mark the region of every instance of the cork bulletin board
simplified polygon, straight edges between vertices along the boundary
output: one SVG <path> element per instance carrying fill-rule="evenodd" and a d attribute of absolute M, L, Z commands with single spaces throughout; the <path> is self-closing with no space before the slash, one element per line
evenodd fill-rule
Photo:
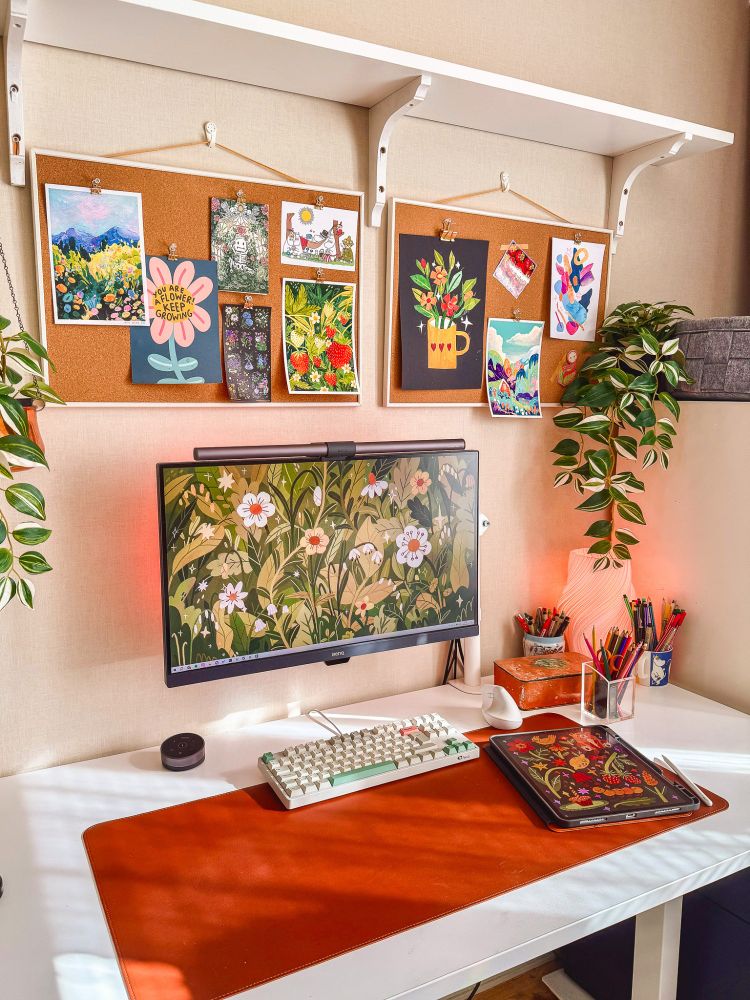
<path fill-rule="evenodd" d="M 586 342 L 551 339 L 549 327 L 552 237 L 570 239 L 578 233 L 585 242 L 605 244 L 597 318 L 597 327 L 604 319 L 609 279 L 611 231 L 581 226 L 479 212 L 475 210 L 391 198 L 389 209 L 388 261 L 387 278 L 388 305 L 386 310 L 384 400 L 388 406 L 487 406 L 486 386 L 479 389 L 402 389 L 401 384 L 401 352 L 399 298 L 399 235 L 406 234 L 437 237 L 447 216 L 451 219 L 451 230 L 457 233 L 457 239 L 487 240 L 490 246 L 487 260 L 484 339 L 489 318 L 513 318 L 513 310 L 518 308 L 521 320 L 544 320 L 540 373 L 540 394 L 543 405 L 559 403 L 563 390 L 555 378 L 559 363 L 572 346 L 580 350 Z M 513 240 L 520 244 L 528 244 L 528 253 L 538 266 L 533 278 L 517 300 L 492 274 L 502 255 L 499 248 Z M 445 242 L 446 253 L 452 244 Z"/>
<path fill-rule="evenodd" d="M 359 405 L 359 394 L 291 395 L 286 386 L 283 350 L 283 279 L 316 280 L 316 267 L 281 263 L 281 204 L 284 200 L 306 203 L 323 194 L 326 207 L 349 209 L 359 213 L 356 264 L 355 269 L 324 269 L 321 281 L 356 284 L 354 337 L 360 384 L 362 376 L 359 342 L 359 274 L 361 270 L 363 201 L 362 193 L 172 168 L 120 160 L 39 150 L 32 152 L 31 169 L 41 336 L 54 362 L 55 370 L 48 373 L 49 384 L 70 404 L 161 405 L 192 405 L 201 404 L 264 407 L 280 404 L 300 406 Z M 180 385 L 134 384 L 131 379 L 129 326 L 54 323 L 45 192 L 46 183 L 90 187 L 94 176 L 100 179 L 102 189 L 141 193 L 145 254 L 167 257 L 169 244 L 176 243 L 178 258 L 210 259 L 210 198 L 235 199 L 240 188 L 248 201 L 269 204 L 269 271 L 268 294 L 252 293 L 252 306 L 271 306 L 270 381 L 271 402 L 230 402 L 226 383 Z M 245 294 L 219 290 L 219 306 L 245 303 Z M 221 337 L 221 319 L 215 336 Z"/>

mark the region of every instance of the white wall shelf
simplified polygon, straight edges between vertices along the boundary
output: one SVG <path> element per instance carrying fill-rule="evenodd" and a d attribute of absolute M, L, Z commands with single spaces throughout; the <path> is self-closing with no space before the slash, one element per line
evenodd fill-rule
<path fill-rule="evenodd" d="M 613 191 L 610 224 L 618 240 L 624 230 L 624 213 L 633 180 L 644 166 L 732 145 L 734 136 L 729 132 L 478 69 L 191 0 L 28 0 L 27 41 L 40 43 L 354 105 L 370 109 L 370 224 L 379 225 L 387 190 L 388 143 L 397 119 L 403 115 L 614 157 L 613 177 L 619 190 Z"/>

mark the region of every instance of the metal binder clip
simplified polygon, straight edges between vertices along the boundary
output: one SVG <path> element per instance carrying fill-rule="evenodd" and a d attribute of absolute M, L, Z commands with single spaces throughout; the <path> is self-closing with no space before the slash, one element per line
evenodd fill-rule
<path fill-rule="evenodd" d="M 443 227 L 439 235 L 440 240 L 446 242 L 454 242 L 459 232 L 451 229 L 452 221 L 449 217 L 443 220 Z"/>
<path fill-rule="evenodd" d="M 90 190 L 91 194 L 101 195 L 102 191 L 101 182 L 100 178 L 96 177 L 97 178 L 93 178 L 90 186 Z"/>
<path fill-rule="evenodd" d="M 583 241 L 583 238 L 581 233 L 579 232 L 575 232 L 573 237 L 574 243 L 579 244 Z"/>
<path fill-rule="evenodd" d="M 518 322 L 521 318 L 521 311 L 519 307 L 514 307 L 511 314 L 513 319 Z"/>
<path fill-rule="evenodd" d="M 243 189 L 239 189 L 236 194 L 236 198 L 237 204 L 239 208 L 244 209 L 246 202 L 246 197 Z"/>
<path fill-rule="evenodd" d="M 210 148 L 214 148 L 216 143 L 217 133 L 217 127 L 216 123 L 212 121 L 209 121 L 204 124 L 204 128 L 207 144 Z"/>
<path fill-rule="evenodd" d="M 323 194 L 318 194 L 315 199 L 314 208 L 321 209 L 325 207 L 325 200 Z"/>
<path fill-rule="evenodd" d="M 244 298 L 244 307 L 247 309 L 252 308 L 253 304 L 253 296 L 250 294 L 246 294 Z"/>
<path fill-rule="evenodd" d="M 324 273 L 322 268 L 318 267 L 315 271 L 315 279 L 316 283 L 321 283 L 324 277 Z"/>
<path fill-rule="evenodd" d="M 177 245 L 174 241 L 168 245 L 168 260 L 173 261 L 177 259 Z"/>

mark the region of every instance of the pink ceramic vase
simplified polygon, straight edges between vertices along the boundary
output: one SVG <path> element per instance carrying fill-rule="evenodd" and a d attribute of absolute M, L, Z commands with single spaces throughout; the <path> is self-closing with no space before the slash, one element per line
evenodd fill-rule
<path fill-rule="evenodd" d="M 620 568 L 614 567 L 593 571 L 594 563 L 599 557 L 582 548 L 573 550 L 569 553 L 568 576 L 564 590 L 557 603 L 571 618 L 566 634 L 568 650 L 588 654 L 584 636 L 591 640 L 592 628 L 596 628 L 597 637 L 605 637 L 610 627 L 630 628 L 630 620 L 622 596 L 634 597 L 630 560 L 625 561 Z"/>

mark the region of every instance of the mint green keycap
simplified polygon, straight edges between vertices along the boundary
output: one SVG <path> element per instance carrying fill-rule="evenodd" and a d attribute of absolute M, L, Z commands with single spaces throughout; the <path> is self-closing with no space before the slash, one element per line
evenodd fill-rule
<path fill-rule="evenodd" d="M 332 786 L 334 787 L 397 769 L 397 765 L 392 761 L 388 761 L 379 764 L 375 764 L 346 772 L 334 775 L 329 779 Z"/>
<path fill-rule="evenodd" d="M 264 754 L 263 754 L 261 759 L 266 764 L 273 760 L 273 756 L 274 756 L 272 752 L 268 752 Z"/>
<path fill-rule="evenodd" d="M 446 755 L 452 755 L 457 753 L 459 748 L 454 744 L 446 744 L 443 749 Z"/>

